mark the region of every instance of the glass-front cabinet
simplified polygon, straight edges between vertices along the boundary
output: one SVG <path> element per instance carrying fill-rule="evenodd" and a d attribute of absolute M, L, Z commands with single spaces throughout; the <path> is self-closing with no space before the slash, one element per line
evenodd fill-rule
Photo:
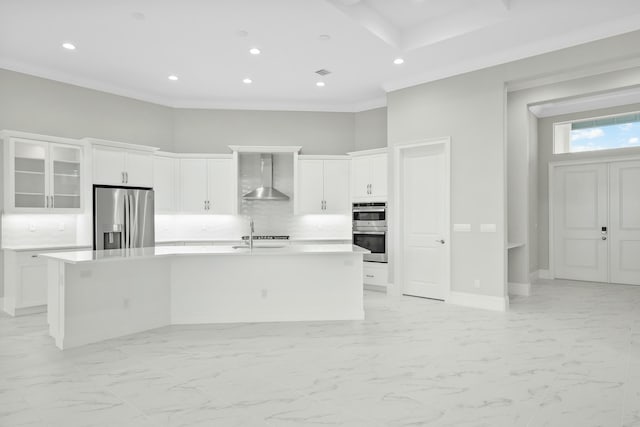
<path fill-rule="evenodd" d="M 10 210 L 32 212 L 47 210 L 59 212 L 63 210 L 68 211 L 80 210 L 82 206 L 82 184 L 83 180 L 82 171 L 83 145 L 79 145 L 45 141 L 10 136 L 4 138 L 6 159 L 5 166 L 5 179 L 8 184 L 5 188 L 5 209 Z"/>

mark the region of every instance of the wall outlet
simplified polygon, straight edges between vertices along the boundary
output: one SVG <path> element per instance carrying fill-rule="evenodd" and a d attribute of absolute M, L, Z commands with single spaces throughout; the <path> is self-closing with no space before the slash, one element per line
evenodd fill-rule
<path fill-rule="evenodd" d="M 201 231 L 207 231 L 207 225 L 205 224 L 204 223 L 201 227 Z"/>
<path fill-rule="evenodd" d="M 473 284 L 474 286 L 474 288 L 480 288 L 480 281 L 479 279 L 475 279 Z"/>
<path fill-rule="evenodd" d="M 130 306 L 130 302 L 129 298 L 123 298 L 123 307 L 124 309 L 128 309 Z"/>
<path fill-rule="evenodd" d="M 58 225 L 58 229 L 59 231 L 63 231 L 65 230 L 65 226 L 64 222 L 60 222 Z"/>
<path fill-rule="evenodd" d="M 29 226 L 28 227 L 30 232 L 34 232 L 36 231 L 36 227 L 35 223 L 29 223 Z"/>
<path fill-rule="evenodd" d="M 453 230 L 456 232 L 470 232 L 471 230 L 471 224 L 453 224 Z"/>
<path fill-rule="evenodd" d="M 490 223 L 486 223 L 488 224 L 480 224 L 480 231 L 484 233 L 492 233 L 497 231 L 497 227 L 496 224 Z"/>
<path fill-rule="evenodd" d="M 268 290 L 266 289 L 262 289 L 261 292 L 261 296 L 264 300 L 265 299 L 268 297 Z"/>

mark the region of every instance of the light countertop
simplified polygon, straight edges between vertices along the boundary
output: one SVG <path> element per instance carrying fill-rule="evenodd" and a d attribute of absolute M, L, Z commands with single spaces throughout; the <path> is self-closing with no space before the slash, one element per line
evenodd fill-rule
<path fill-rule="evenodd" d="M 92 245 L 53 245 L 33 246 L 35 245 L 27 246 L 19 246 L 3 246 L 1 250 L 9 250 L 18 252 L 27 251 L 49 251 L 72 250 L 81 249 L 85 250 L 87 249 L 91 249 Z"/>
<path fill-rule="evenodd" d="M 111 261 L 120 261 L 149 258 L 179 256 L 209 255 L 244 256 L 263 256 L 325 254 L 361 254 L 370 253 L 370 251 L 351 244 L 299 244 L 297 245 L 288 245 L 281 247 L 254 247 L 253 252 L 249 251 L 248 247 L 236 248 L 232 246 L 162 246 L 139 248 L 91 251 L 93 250 L 81 250 L 64 252 L 44 253 L 38 256 L 74 264 L 81 263 Z"/>

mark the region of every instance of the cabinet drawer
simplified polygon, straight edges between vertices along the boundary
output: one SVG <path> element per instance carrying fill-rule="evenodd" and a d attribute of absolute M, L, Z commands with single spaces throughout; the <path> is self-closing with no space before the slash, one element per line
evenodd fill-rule
<path fill-rule="evenodd" d="M 19 266 L 25 266 L 42 264 L 46 264 L 47 262 L 46 258 L 39 257 L 37 256 L 38 252 L 18 252 L 16 255 L 16 261 Z"/>
<path fill-rule="evenodd" d="M 378 264 L 371 265 L 368 263 L 364 263 L 363 280 L 364 284 L 379 285 L 388 285 L 388 269 L 386 265 Z"/>

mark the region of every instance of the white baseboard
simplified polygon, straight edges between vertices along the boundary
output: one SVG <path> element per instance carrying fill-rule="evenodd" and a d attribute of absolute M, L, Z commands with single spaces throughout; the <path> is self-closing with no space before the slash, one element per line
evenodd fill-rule
<path fill-rule="evenodd" d="M 508 298 L 502 297 L 490 296 L 451 291 L 447 300 L 445 301 L 448 303 L 469 307 L 498 311 L 507 311 L 509 303 Z"/>
<path fill-rule="evenodd" d="M 539 269 L 537 273 L 539 279 L 552 279 L 550 270 Z"/>
<path fill-rule="evenodd" d="M 539 276 L 539 271 L 537 270 L 532 272 L 529 275 L 529 283 L 534 283 L 538 280 Z"/>
<path fill-rule="evenodd" d="M 531 283 L 524 283 L 508 282 L 508 291 L 509 295 L 520 296 L 530 296 L 531 290 Z"/>

